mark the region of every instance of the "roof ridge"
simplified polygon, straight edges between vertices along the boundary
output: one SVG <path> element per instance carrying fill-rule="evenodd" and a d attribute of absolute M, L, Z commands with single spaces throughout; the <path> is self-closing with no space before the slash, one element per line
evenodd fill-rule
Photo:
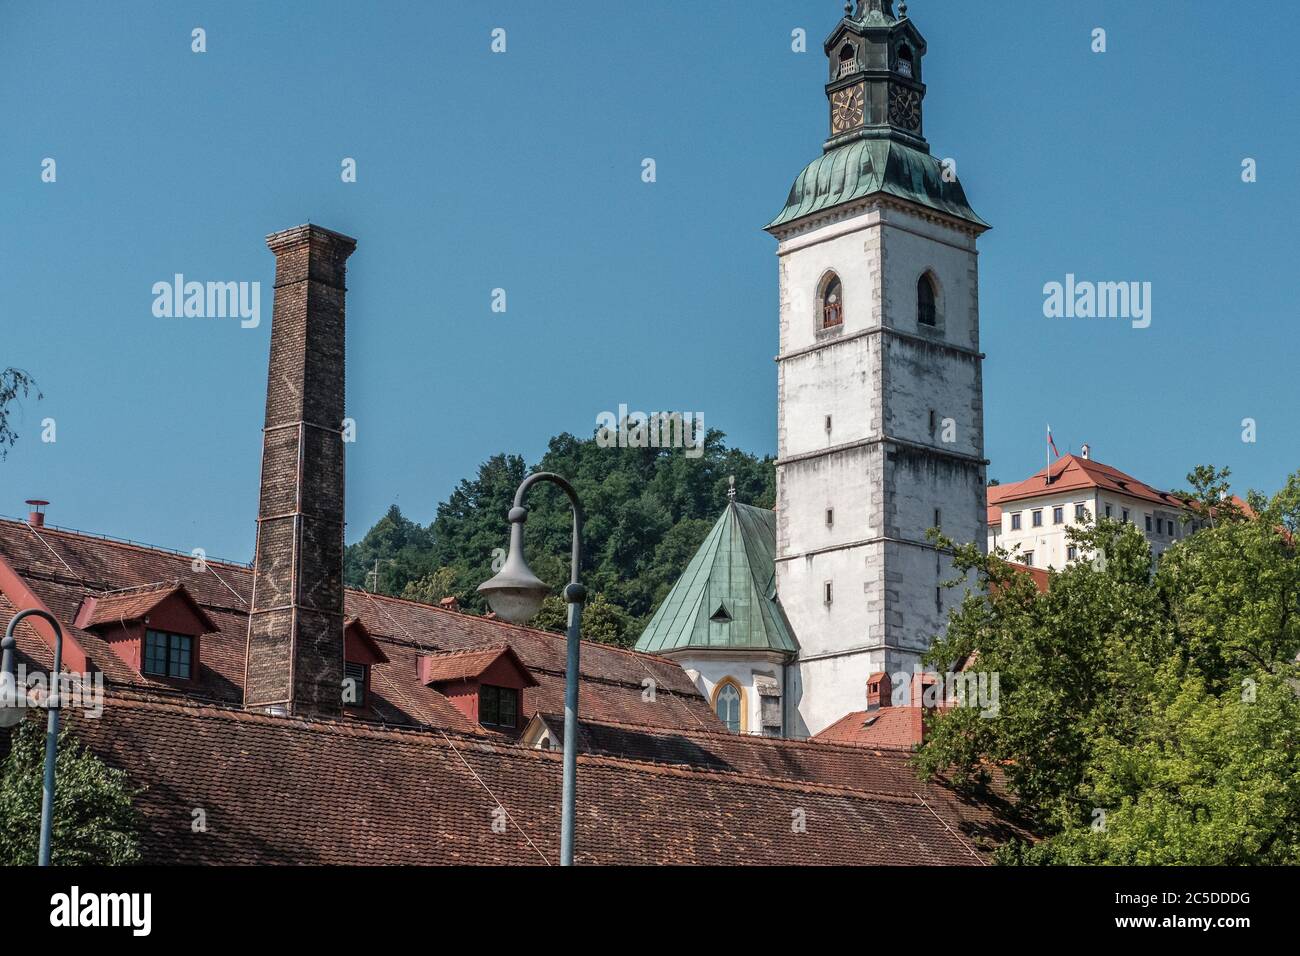
<path fill-rule="evenodd" d="M 435 728 L 411 728 L 386 725 L 379 726 L 341 719 L 275 715 L 246 710 L 232 705 L 208 704 L 181 704 L 153 699 L 145 695 L 114 691 L 105 702 L 107 707 L 114 702 L 135 709 L 187 714 L 202 719 L 280 727 L 292 730 L 386 739 L 397 744 L 404 737 L 422 738 L 449 751 L 456 749 L 442 737 L 458 737 L 469 745 L 470 754 L 487 750 L 519 759 L 559 761 L 562 755 L 558 751 L 533 748 L 517 742 L 478 736 Z M 910 797 L 861 789 L 675 764 L 664 764 L 602 754 L 578 754 L 585 765 L 619 767 L 642 773 L 689 778 L 705 775 L 777 790 L 834 795 L 921 807 L 925 802 L 914 795 Z"/>
<path fill-rule="evenodd" d="M 888 751 L 885 756 L 894 757 L 903 752 L 903 748 L 880 747 L 876 745 L 852 744 L 834 741 L 825 741 L 809 738 L 768 737 L 760 734 L 738 734 L 730 731 L 712 729 L 705 727 L 686 727 L 678 728 L 605 719 L 592 719 L 580 716 L 579 723 L 651 731 L 663 736 L 682 735 L 740 740 L 765 746 L 786 746 L 809 747 L 818 750 L 841 747 L 858 752 L 865 750 L 881 750 Z M 537 712 L 542 716 L 549 716 L 562 719 L 560 712 Z M 853 711 L 840 718 L 837 723 L 859 712 Z"/>
<path fill-rule="evenodd" d="M 511 623 L 499 618 L 489 618 L 485 615 L 474 614 L 461 610 L 453 610 L 436 605 L 397 596 L 369 592 L 354 586 L 345 586 L 344 591 L 363 594 L 373 599 L 418 607 L 440 613 L 475 619 L 490 625 L 510 628 L 556 641 L 567 641 L 567 635 Z M 648 653 L 582 638 L 582 644 L 588 647 L 595 647 L 605 651 L 615 652 L 641 659 L 650 658 L 667 665 L 677 667 L 676 663 L 662 655 Z"/>
<path fill-rule="evenodd" d="M 105 534 L 47 524 L 40 527 L 41 534 L 50 533 L 58 536 L 71 537 L 105 544 L 120 548 L 157 554 L 188 561 L 193 561 L 193 555 L 189 552 L 158 545 L 152 545 L 127 539 L 121 539 Z M 252 565 L 228 559 L 204 557 L 205 563 L 219 565 L 237 571 L 250 574 L 254 571 Z M 22 528 L 30 527 L 24 520 L 0 516 L 0 524 L 12 524 Z"/>

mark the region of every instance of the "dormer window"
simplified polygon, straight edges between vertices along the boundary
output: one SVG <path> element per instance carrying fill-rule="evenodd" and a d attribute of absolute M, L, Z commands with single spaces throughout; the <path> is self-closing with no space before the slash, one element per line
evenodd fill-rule
<path fill-rule="evenodd" d="M 202 673 L 201 636 L 219 630 L 211 618 L 178 581 L 155 583 L 88 595 L 81 604 L 73 621 L 74 627 L 92 632 L 105 642 L 113 653 L 141 677 L 153 679 L 197 681 Z"/>
<path fill-rule="evenodd" d="M 420 682 L 442 694 L 469 719 L 494 730 L 517 731 L 524 701 L 522 694 L 526 688 L 539 686 L 514 650 L 505 643 L 483 647 L 432 653 L 420 656 L 418 663 Z"/>
<path fill-rule="evenodd" d="M 896 70 L 900 75 L 908 78 L 912 78 L 914 74 L 914 66 L 913 55 L 910 47 L 903 45 L 898 50 L 896 65 Z"/>
<path fill-rule="evenodd" d="M 184 679 L 190 679 L 192 675 L 193 649 L 193 637 L 184 635 L 148 629 L 145 636 L 143 672 L 148 675 Z"/>
<path fill-rule="evenodd" d="M 519 707 L 519 693 L 517 689 L 483 684 L 479 690 L 479 722 L 485 725 L 509 728 L 517 728 Z"/>

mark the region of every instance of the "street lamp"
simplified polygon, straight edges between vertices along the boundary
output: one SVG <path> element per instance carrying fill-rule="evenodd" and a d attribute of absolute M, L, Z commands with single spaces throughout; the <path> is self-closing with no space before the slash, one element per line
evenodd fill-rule
<path fill-rule="evenodd" d="M 18 706 L 17 687 L 13 657 L 16 644 L 15 633 L 17 624 L 26 617 L 33 616 L 46 620 L 56 633 L 53 664 L 50 674 L 50 689 L 47 700 L 48 711 L 38 866 L 50 866 L 52 821 L 59 722 L 59 698 L 62 657 L 63 633 L 58 620 L 44 609 L 29 608 L 18 612 L 10 621 L 0 646 L 0 726 L 11 727 L 20 722 L 25 710 Z"/>
<path fill-rule="evenodd" d="M 563 593 L 568 606 L 566 681 L 565 687 L 562 796 L 561 866 L 573 865 L 576 783 L 576 766 L 581 607 L 585 599 L 585 589 L 580 583 L 582 509 L 575 490 L 563 477 L 549 473 L 535 473 L 524 480 L 517 490 L 508 518 L 510 525 L 510 544 L 506 562 L 495 576 L 478 587 L 496 614 L 509 623 L 524 624 L 537 614 L 550 590 L 529 568 L 524 557 L 523 526 L 528 515 L 522 501 L 528 489 L 540 480 L 557 484 L 570 499 L 573 515 L 571 578 Z"/>

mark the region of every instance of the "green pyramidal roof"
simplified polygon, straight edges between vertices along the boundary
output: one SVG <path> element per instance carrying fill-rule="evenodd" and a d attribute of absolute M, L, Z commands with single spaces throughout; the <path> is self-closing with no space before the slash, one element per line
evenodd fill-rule
<path fill-rule="evenodd" d="M 655 614 L 635 646 L 638 651 L 656 653 L 689 649 L 748 649 L 795 653 L 799 648 L 776 598 L 774 560 L 776 521 L 774 512 L 731 501 Z"/>
<path fill-rule="evenodd" d="M 808 215 L 876 193 L 885 193 L 969 222 L 983 229 L 989 226 L 971 209 L 960 182 L 944 177 L 942 164 L 927 152 L 887 138 L 859 138 L 825 152 L 802 171 L 793 184 L 785 208 L 766 228 L 770 230 Z"/>

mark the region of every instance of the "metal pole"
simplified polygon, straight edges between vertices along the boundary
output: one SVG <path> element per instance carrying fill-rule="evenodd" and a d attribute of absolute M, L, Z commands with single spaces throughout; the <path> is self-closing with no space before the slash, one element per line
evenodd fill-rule
<path fill-rule="evenodd" d="M 62 658 L 63 632 L 58 620 L 51 614 L 41 609 L 33 608 L 19 611 L 9 622 L 3 644 L 3 658 L 0 664 L 6 674 L 12 674 L 12 653 L 16 641 L 14 635 L 16 625 L 25 617 L 34 616 L 44 619 L 51 625 L 55 633 L 55 643 L 53 665 L 50 675 L 50 690 L 47 702 L 48 713 L 38 862 L 38 866 L 49 866 L 51 857 L 52 817 L 55 789 L 55 773 L 57 754 L 57 740 L 59 731 L 60 677 Z M 13 685 L 16 693 L 16 680 Z"/>
<path fill-rule="evenodd" d="M 582 602 L 580 599 L 569 602 L 567 644 L 563 755 L 561 854 L 561 866 L 573 866 L 576 798 L 577 735 L 579 712 L 580 622 Z M 566 597 L 574 586 L 570 585 L 566 590 Z"/>
<path fill-rule="evenodd" d="M 570 483 L 558 475 L 540 472 L 526 477 L 517 490 L 513 505 L 517 508 L 522 507 L 525 494 L 530 486 L 539 481 L 548 481 L 559 486 L 570 499 L 573 515 L 573 528 L 571 558 L 571 580 L 563 592 L 569 606 L 566 655 L 565 718 L 562 767 L 561 866 L 573 866 L 575 838 L 576 804 L 577 734 L 579 719 L 579 684 L 581 607 L 585 599 L 585 589 L 579 581 L 582 552 L 581 542 L 583 515 L 578 496 Z M 522 534 L 522 524 L 514 524 L 511 529 Z"/>

